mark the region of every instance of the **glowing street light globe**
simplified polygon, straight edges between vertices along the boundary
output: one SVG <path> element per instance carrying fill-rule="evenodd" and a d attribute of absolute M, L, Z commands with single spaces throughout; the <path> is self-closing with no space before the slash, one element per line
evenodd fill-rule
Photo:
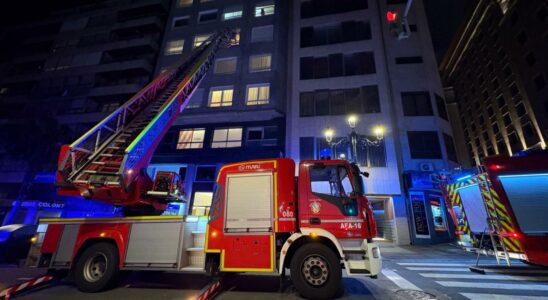
<path fill-rule="evenodd" d="M 375 135 L 377 139 L 381 140 L 383 137 L 385 132 L 385 128 L 381 125 L 378 125 L 373 128 L 373 132 Z"/>
<path fill-rule="evenodd" d="M 354 129 L 356 126 L 358 119 L 359 118 L 355 115 L 350 115 L 347 119 L 348 124 L 350 127 L 350 128 Z"/>
<path fill-rule="evenodd" d="M 334 135 L 334 131 L 333 129 L 328 127 L 324 130 L 324 134 L 325 138 L 328 143 L 331 143 L 332 140 Z"/>

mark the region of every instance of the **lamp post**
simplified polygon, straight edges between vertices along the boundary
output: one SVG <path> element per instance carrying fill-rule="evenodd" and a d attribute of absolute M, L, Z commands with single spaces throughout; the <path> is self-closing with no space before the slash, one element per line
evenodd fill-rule
<path fill-rule="evenodd" d="M 349 144 L 350 148 L 350 161 L 357 163 L 358 159 L 357 155 L 358 151 L 358 146 L 366 147 L 373 146 L 380 146 L 380 141 L 384 138 L 385 128 L 381 125 L 376 125 L 373 129 L 373 134 L 376 138 L 375 140 L 371 140 L 364 136 L 360 136 L 355 129 L 357 124 L 359 120 L 356 115 L 350 115 L 347 119 L 347 123 L 351 130 L 347 137 L 344 137 L 337 141 L 333 142 L 335 132 L 332 128 L 328 127 L 324 130 L 324 135 L 325 139 L 329 146 L 331 153 L 332 157 L 337 157 L 334 152 L 334 148 L 339 145 L 344 144 Z"/>

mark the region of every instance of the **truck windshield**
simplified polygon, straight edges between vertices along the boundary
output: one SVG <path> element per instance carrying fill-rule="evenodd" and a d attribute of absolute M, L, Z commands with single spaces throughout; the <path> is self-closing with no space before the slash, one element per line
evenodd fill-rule
<path fill-rule="evenodd" d="M 349 179 L 346 168 L 342 166 L 323 166 L 319 167 L 312 167 L 310 172 L 312 192 L 337 197 L 349 197 L 353 191 L 352 185 Z"/>
<path fill-rule="evenodd" d="M 359 168 L 356 164 L 352 163 L 351 166 L 351 171 L 353 175 L 354 187 L 356 193 L 360 195 L 363 195 L 365 191 L 364 192 L 364 187 L 363 180 L 361 174 L 361 172 Z"/>

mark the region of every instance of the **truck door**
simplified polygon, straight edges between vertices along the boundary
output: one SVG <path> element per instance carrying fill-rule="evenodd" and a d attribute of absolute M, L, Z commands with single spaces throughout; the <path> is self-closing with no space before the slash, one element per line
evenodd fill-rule
<path fill-rule="evenodd" d="M 274 172 L 258 172 L 227 175 L 226 207 L 226 211 L 224 223 L 225 249 L 222 253 L 221 262 L 221 270 L 226 271 L 242 272 L 247 271 L 270 272 L 274 270 L 274 256 L 273 213 L 275 190 Z"/>
<path fill-rule="evenodd" d="M 365 233 L 363 229 L 365 225 L 363 216 L 360 213 L 361 211 L 359 198 L 353 187 L 347 166 L 343 165 L 332 165 L 316 164 L 309 167 L 310 189 L 308 195 L 309 222 L 310 227 L 317 227 L 325 229 L 329 231 L 336 236 L 342 238 L 363 238 Z"/>

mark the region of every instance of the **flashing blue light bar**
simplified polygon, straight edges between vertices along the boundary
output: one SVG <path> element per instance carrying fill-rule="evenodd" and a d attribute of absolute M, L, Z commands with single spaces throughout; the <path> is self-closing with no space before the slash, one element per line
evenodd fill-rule
<path fill-rule="evenodd" d="M 469 175 L 463 176 L 456 179 L 456 181 L 461 181 L 471 178 L 472 176 L 470 173 Z"/>

